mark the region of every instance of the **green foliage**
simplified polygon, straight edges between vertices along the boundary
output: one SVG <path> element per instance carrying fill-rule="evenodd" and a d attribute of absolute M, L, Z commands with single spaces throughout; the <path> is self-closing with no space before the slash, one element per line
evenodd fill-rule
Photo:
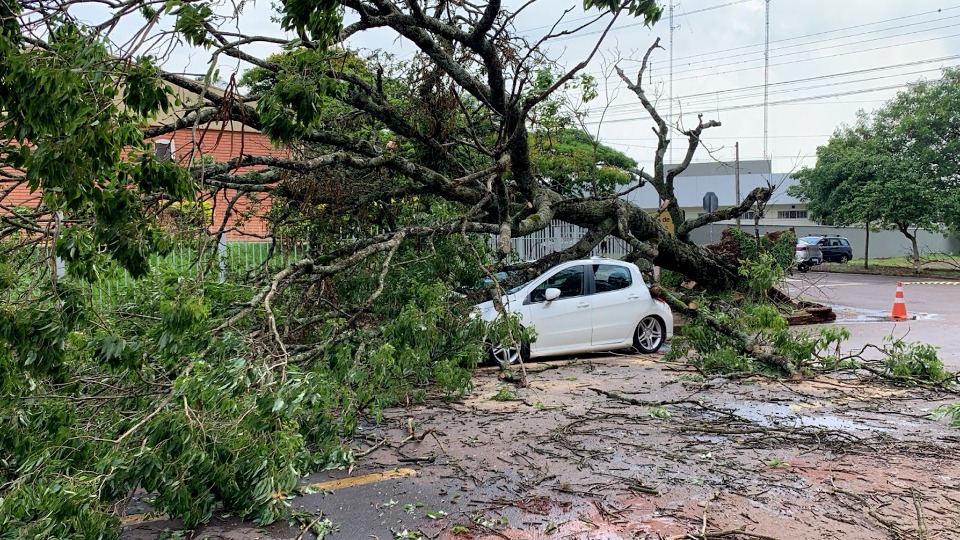
<path fill-rule="evenodd" d="M 208 47 L 213 44 L 212 38 L 208 36 L 204 25 L 209 23 L 214 14 L 210 4 L 204 2 L 192 3 L 181 2 L 180 0 L 171 0 L 166 3 L 166 10 L 176 16 L 174 30 L 180 33 L 190 45 Z"/>
<path fill-rule="evenodd" d="M 758 240 L 756 236 L 751 235 L 737 228 L 729 229 L 731 235 L 736 242 L 743 259 L 755 261 L 762 254 L 769 254 L 767 262 L 785 271 L 789 270 L 795 263 L 795 247 L 797 240 L 796 234 L 790 230 L 781 231 L 775 235 L 761 235 Z"/>
<path fill-rule="evenodd" d="M 944 369 L 942 360 L 938 357 L 937 347 L 923 343 L 911 343 L 888 335 L 885 339 L 888 343 L 883 348 L 886 358 L 886 365 L 887 375 L 905 384 L 916 384 L 917 382 L 938 384 L 952 377 L 952 373 Z"/>
<path fill-rule="evenodd" d="M 668 289 L 674 289 L 680 286 L 680 284 L 686 279 L 681 273 L 666 269 L 662 269 L 660 274 L 659 281 L 660 285 Z"/>
<path fill-rule="evenodd" d="M 18 280 L 5 265 L 0 267 L 7 288 L 0 302 L 0 368 L 4 389 L 0 401 L 0 481 L 6 485 L 0 505 L 0 530 L 37 537 L 115 538 L 118 524 L 114 505 L 138 486 L 153 493 L 156 510 L 180 517 L 188 528 L 206 520 L 217 507 L 264 524 L 289 516 L 299 477 L 307 472 L 351 463 L 353 455 L 345 443 L 367 413 L 377 416 L 383 407 L 424 398 L 433 388 L 455 397 L 470 388 L 470 372 L 484 353 L 482 323 L 469 319 L 467 307 L 450 302 L 450 283 L 460 278 L 468 260 L 458 236 L 433 239 L 432 249 L 449 254 L 444 264 L 433 264 L 421 257 L 423 246 L 413 242 L 398 251 L 382 299 L 359 326 L 346 327 L 343 318 L 329 317 L 306 329 L 304 343 L 316 345 L 316 353 L 306 359 L 278 363 L 269 342 L 249 338 L 250 331 L 211 333 L 248 293 L 243 284 L 197 278 L 196 267 L 160 264 L 138 281 L 115 283 L 123 289 L 109 305 L 91 302 L 92 286 L 62 280 L 55 289 Z M 343 301 L 356 302 L 375 288 L 381 260 L 369 262 L 374 272 L 345 272 L 334 279 Z M 309 305 L 299 289 L 274 307 L 281 324 L 292 324 Z M 247 329 L 256 327 L 255 316 L 233 323 Z"/>
<path fill-rule="evenodd" d="M 340 3 L 336 0 L 284 0 L 282 4 L 283 8 L 283 16 L 281 20 L 281 25 L 284 30 L 295 31 L 299 36 L 308 31 L 311 37 L 322 45 L 326 44 L 339 32 L 341 25 L 341 19 L 337 10 Z"/>
<path fill-rule="evenodd" d="M 849 331 L 838 327 L 823 327 L 815 334 L 790 331 L 786 321 L 774 305 L 761 303 L 746 306 L 741 309 L 732 309 L 726 306 L 724 315 L 713 313 L 727 324 L 742 330 L 751 336 L 755 350 L 768 350 L 782 356 L 791 365 L 808 372 L 818 369 L 831 370 L 856 365 L 851 361 L 843 364 L 834 352 L 841 342 L 849 338 Z M 723 336 L 702 323 L 696 322 L 686 325 L 675 347 L 694 347 L 695 351 L 687 356 L 691 362 L 706 374 L 728 374 L 761 373 L 772 375 L 783 375 L 772 370 L 770 366 L 742 353 L 738 343 L 734 338 Z"/>
<path fill-rule="evenodd" d="M 647 410 L 650 417 L 658 419 L 665 419 L 670 417 L 671 413 L 667 409 L 660 407 L 654 407 Z"/>
<path fill-rule="evenodd" d="M 163 192 L 177 199 L 193 199 L 196 187 L 184 169 L 171 161 L 158 161 L 140 131 L 145 119 L 171 106 L 172 93 L 161 81 L 153 61 L 145 56 L 128 65 L 112 57 L 104 43 L 76 25 L 65 23 L 53 27 L 48 41 L 50 48 L 19 48 L 10 36 L 0 34 L 0 110 L 6 111 L 0 129 L 0 140 L 8 141 L 0 165 L 22 171 L 30 191 L 42 189 L 43 211 L 71 223 L 57 241 L 57 254 L 67 261 L 73 275 L 95 280 L 101 251 L 137 276 L 146 274 L 150 255 L 169 248 L 168 235 L 160 229 L 143 195 Z M 127 76 L 132 78 L 122 95 L 115 80 Z"/>
<path fill-rule="evenodd" d="M 960 403 L 954 403 L 942 406 L 935 410 L 932 416 L 936 420 L 940 420 L 944 418 L 950 418 L 950 424 L 954 427 L 960 428 Z"/>
<path fill-rule="evenodd" d="M 663 10 L 656 0 L 632 0 L 625 5 L 625 11 L 630 15 L 636 17 L 643 17 L 644 21 L 647 26 L 651 26 L 660 20 Z M 621 9 L 622 2 L 618 0 L 584 0 L 584 9 L 589 9 L 593 8 L 607 11 L 616 12 Z"/>
<path fill-rule="evenodd" d="M 771 253 L 760 253 L 752 259 L 741 260 L 738 269 L 739 274 L 747 279 L 747 285 L 755 299 L 762 299 L 773 286 L 783 280 L 786 274 L 785 268 L 779 265 Z"/>

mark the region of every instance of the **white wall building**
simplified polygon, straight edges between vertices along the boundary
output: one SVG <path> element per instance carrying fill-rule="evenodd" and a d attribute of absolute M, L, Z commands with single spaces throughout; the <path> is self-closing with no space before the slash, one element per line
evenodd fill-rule
<path fill-rule="evenodd" d="M 766 187 L 768 181 L 776 187 L 759 224 L 789 227 L 816 225 L 809 218 L 806 204 L 786 194 L 787 187 L 798 183 L 787 173 L 772 173 L 770 160 L 740 161 L 739 168 L 739 179 L 741 200 L 756 187 Z M 703 213 L 703 200 L 706 193 L 713 192 L 718 197 L 718 208 L 722 209 L 737 206 L 735 165 L 731 162 L 692 163 L 674 182 L 678 203 L 685 212 L 688 219 Z M 654 209 L 660 206 L 659 194 L 650 184 L 627 194 L 627 199 L 643 208 Z M 741 223 L 753 223 L 755 212 L 751 211 L 741 217 Z M 732 220 L 719 222 L 723 224 L 734 224 Z M 666 170 L 672 169 L 674 165 L 667 165 Z"/>

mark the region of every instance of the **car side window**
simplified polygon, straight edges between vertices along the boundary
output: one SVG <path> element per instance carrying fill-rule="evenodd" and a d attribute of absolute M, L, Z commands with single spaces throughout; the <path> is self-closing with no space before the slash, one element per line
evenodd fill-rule
<path fill-rule="evenodd" d="M 839 239 L 838 241 L 840 245 L 845 247 L 850 245 L 847 239 Z"/>
<path fill-rule="evenodd" d="M 629 269 L 618 265 L 600 264 L 598 265 L 593 265 L 594 272 L 595 292 L 600 293 L 618 290 L 626 288 L 632 285 L 632 279 Z"/>
<path fill-rule="evenodd" d="M 560 299 L 577 296 L 581 296 L 583 292 L 584 270 L 583 266 L 575 266 L 560 271 L 549 277 L 535 288 L 530 294 L 530 303 L 537 303 L 545 301 L 545 291 L 549 288 L 558 288 L 561 292 Z"/>

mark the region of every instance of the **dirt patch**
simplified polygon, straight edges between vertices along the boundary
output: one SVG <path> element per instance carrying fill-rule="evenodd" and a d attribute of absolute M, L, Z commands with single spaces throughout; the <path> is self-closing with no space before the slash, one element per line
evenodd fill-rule
<path fill-rule="evenodd" d="M 426 438 L 416 452 L 440 456 L 436 463 L 456 469 L 456 489 L 463 489 L 476 505 L 452 512 L 441 522 L 423 530 L 438 538 L 682 538 L 725 533 L 727 538 L 807 539 L 812 538 L 947 538 L 960 529 L 960 466 L 953 457 L 960 451 L 960 432 L 929 419 L 930 409 L 949 400 L 947 396 L 890 389 L 837 378 L 797 382 L 702 380 L 683 365 L 660 363 L 649 357 L 629 356 L 544 364 L 548 369 L 532 373 L 529 389 L 514 389 L 517 401 L 501 402 L 492 399 L 502 385 L 495 370 L 480 371 L 472 398 L 449 407 L 422 407 L 395 412 L 398 424 L 412 416 L 422 429 L 432 429 L 438 439 Z M 376 457 L 389 464 L 391 449 Z"/>

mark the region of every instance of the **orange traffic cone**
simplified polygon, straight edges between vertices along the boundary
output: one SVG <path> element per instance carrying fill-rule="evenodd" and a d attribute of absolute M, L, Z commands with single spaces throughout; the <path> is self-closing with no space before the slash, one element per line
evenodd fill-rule
<path fill-rule="evenodd" d="M 898 282 L 895 300 L 892 308 L 891 317 L 896 320 L 905 320 L 909 318 L 907 312 L 903 292 L 903 286 L 902 282 Z"/>

